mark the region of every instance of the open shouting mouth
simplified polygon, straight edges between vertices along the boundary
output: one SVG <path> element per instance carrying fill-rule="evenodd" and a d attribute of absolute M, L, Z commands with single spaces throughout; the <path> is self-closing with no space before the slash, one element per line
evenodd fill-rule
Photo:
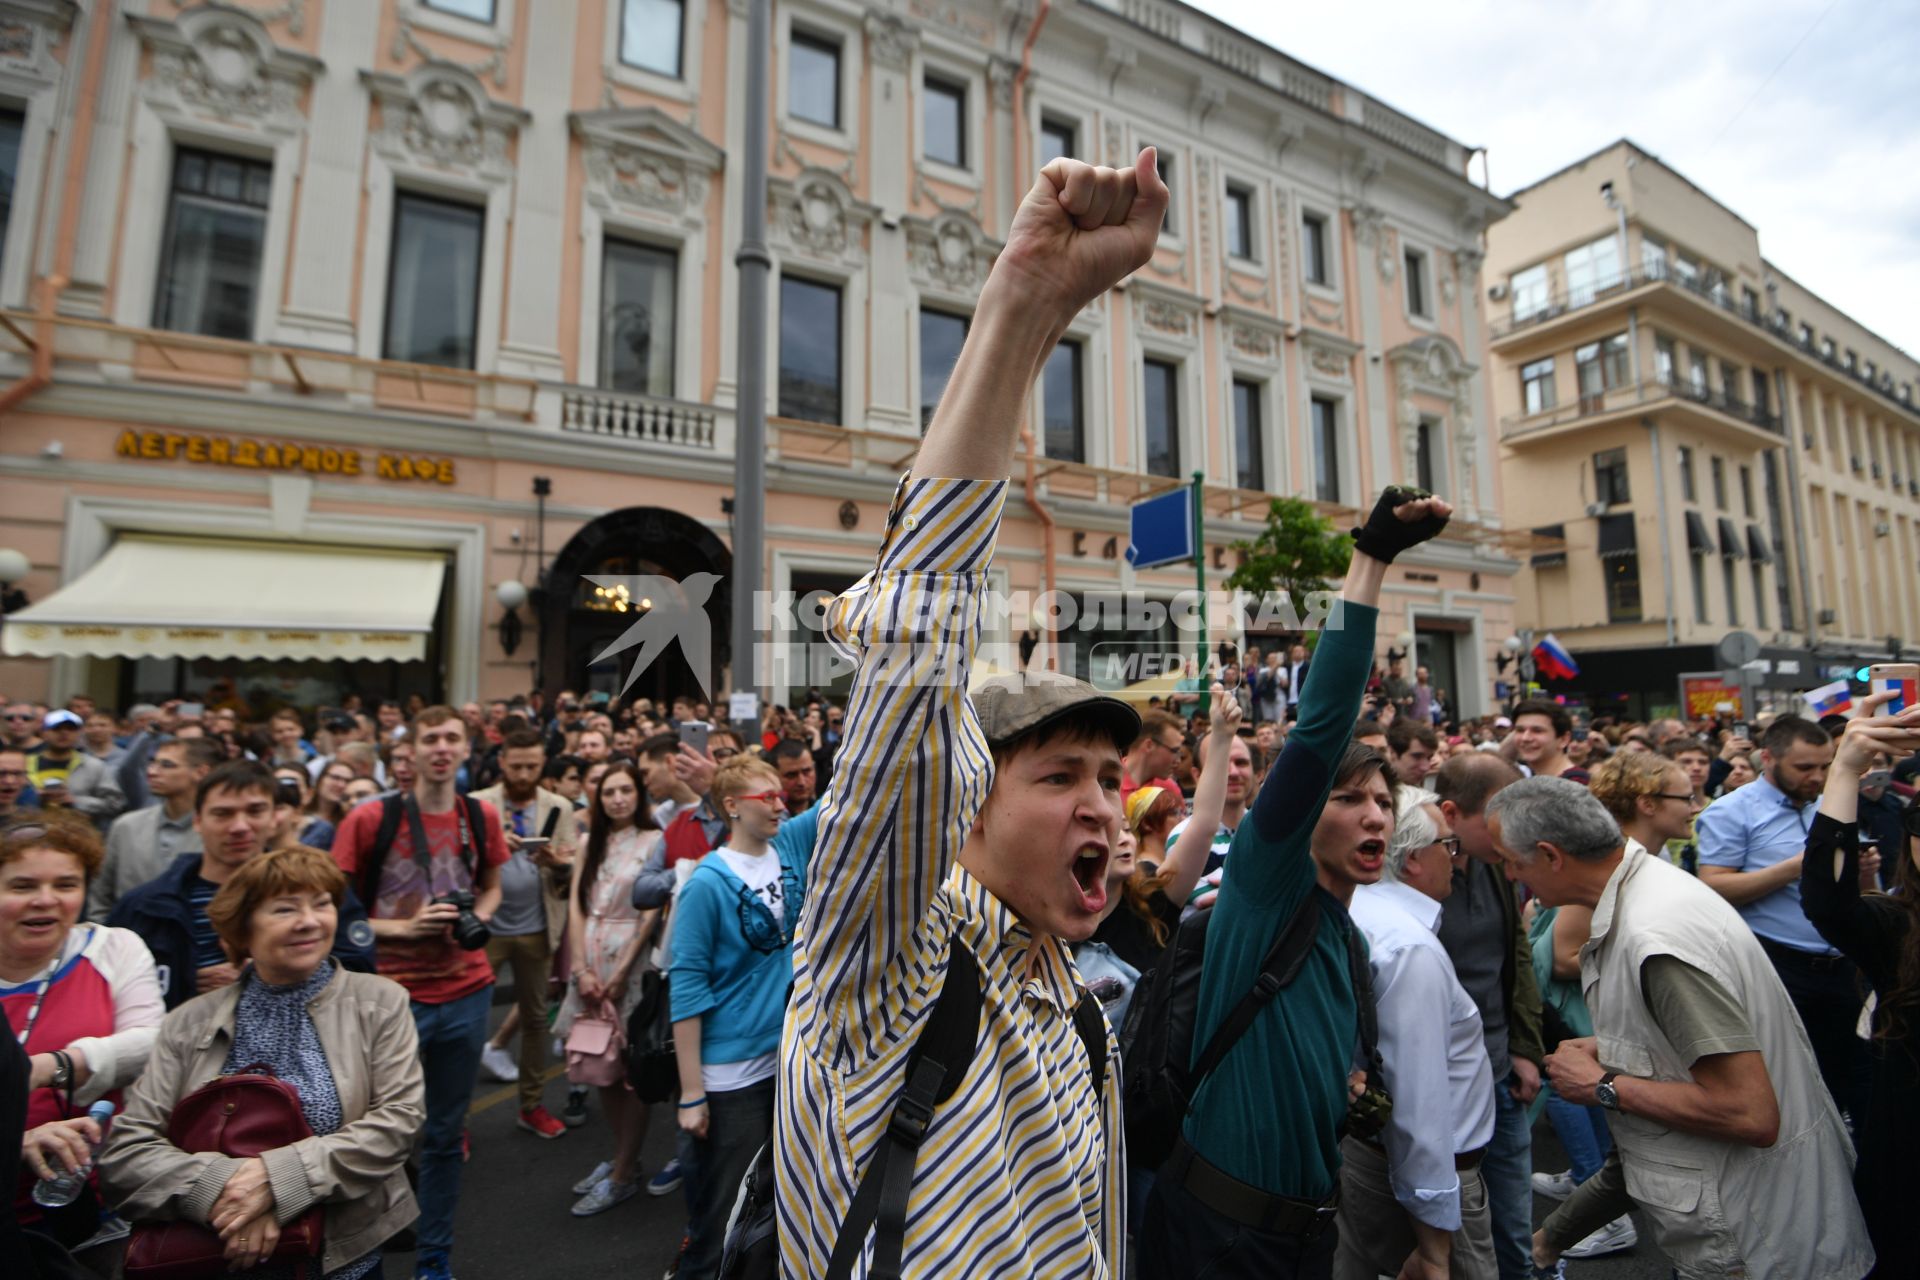
<path fill-rule="evenodd" d="M 1107 897 L 1106 875 L 1111 853 L 1105 841 L 1090 841 L 1080 847 L 1071 868 L 1073 878 L 1080 897 L 1080 908 L 1089 914 L 1096 914 L 1105 908 Z"/>

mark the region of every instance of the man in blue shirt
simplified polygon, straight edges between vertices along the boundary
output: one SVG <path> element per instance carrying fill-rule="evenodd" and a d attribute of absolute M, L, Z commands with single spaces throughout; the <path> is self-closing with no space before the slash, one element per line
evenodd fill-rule
<path fill-rule="evenodd" d="M 1795 715 L 1777 719 L 1761 738 L 1764 771 L 1758 779 L 1708 806 L 1695 823 L 1700 878 L 1738 909 L 1770 958 L 1805 1026 L 1825 1084 L 1843 1115 L 1856 1115 L 1864 1096 L 1868 1061 L 1855 1031 L 1862 1000 L 1855 966 L 1826 942 L 1801 910 L 1800 877 L 1806 840 L 1833 756 L 1832 739 L 1817 724 Z"/>

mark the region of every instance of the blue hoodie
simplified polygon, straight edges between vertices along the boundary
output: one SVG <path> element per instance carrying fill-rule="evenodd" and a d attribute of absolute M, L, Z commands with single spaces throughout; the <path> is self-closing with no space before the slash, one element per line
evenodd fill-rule
<path fill-rule="evenodd" d="M 708 1064 L 742 1062 L 777 1051 L 784 1011 L 792 979 L 792 930 L 801 909 L 810 842 L 776 840 L 770 855 L 778 858 L 784 883 L 785 925 L 776 929 L 770 912 L 719 856 L 705 857 L 679 892 L 675 905 L 670 992 L 673 1021 L 702 1018 L 702 1060 Z M 744 921 L 754 920 L 761 947 L 750 942 Z"/>

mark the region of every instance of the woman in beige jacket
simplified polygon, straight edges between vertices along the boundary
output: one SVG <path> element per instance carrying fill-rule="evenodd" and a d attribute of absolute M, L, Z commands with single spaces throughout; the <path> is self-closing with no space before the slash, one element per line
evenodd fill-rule
<path fill-rule="evenodd" d="M 284 1225 L 318 1204 L 326 1205 L 322 1272 L 327 1280 L 354 1280 L 379 1271 L 379 1247 L 418 1214 L 402 1168 L 424 1118 L 423 1080 L 407 993 L 388 979 L 341 970 L 329 957 L 345 880 L 328 855 L 299 846 L 259 855 L 237 871 L 208 906 L 208 917 L 236 961 L 251 960 L 242 980 L 196 998 L 174 1011 L 163 1023 L 146 1072 L 131 1089 L 99 1163 L 107 1199 L 130 1221 L 187 1219 L 219 1232 L 232 1270 L 249 1273 L 270 1258 Z M 296 1087 L 313 1136 L 249 1159 L 182 1151 L 165 1136 L 171 1113 L 181 1099 L 220 1074 L 241 1071 L 259 1062 Z"/>

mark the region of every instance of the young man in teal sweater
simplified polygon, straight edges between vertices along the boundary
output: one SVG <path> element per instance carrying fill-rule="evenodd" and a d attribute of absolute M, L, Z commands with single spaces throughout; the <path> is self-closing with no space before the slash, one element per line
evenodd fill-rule
<path fill-rule="evenodd" d="M 1446 502 L 1389 488 L 1360 530 L 1341 596 L 1316 649 L 1297 724 L 1234 837 L 1208 932 L 1193 1041 L 1196 1055 L 1256 980 L 1265 954 L 1308 894 L 1319 894 L 1322 912 L 1316 942 L 1298 977 L 1268 1004 L 1196 1093 L 1175 1153 L 1159 1172 L 1137 1234 L 1139 1274 L 1150 1280 L 1185 1278 L 1204 1257 L 1210 1277 L 1270 1280 L 1329 1276 L 1334 1252 L 1333 1214 L 1339 1164 L 1339 1127 L 1349 1103 L 1348 1078 L 1358 1039 L 1358 1012 L 1348 964 L 1346 904 L 1355 884 L 1379 879 L 1393 816 L 1377 757 L 1347 756 L 1372 658 L 1380 589 L 1387 566 L 1398 553 L 1438 535 L 1452 510 Z"/>

